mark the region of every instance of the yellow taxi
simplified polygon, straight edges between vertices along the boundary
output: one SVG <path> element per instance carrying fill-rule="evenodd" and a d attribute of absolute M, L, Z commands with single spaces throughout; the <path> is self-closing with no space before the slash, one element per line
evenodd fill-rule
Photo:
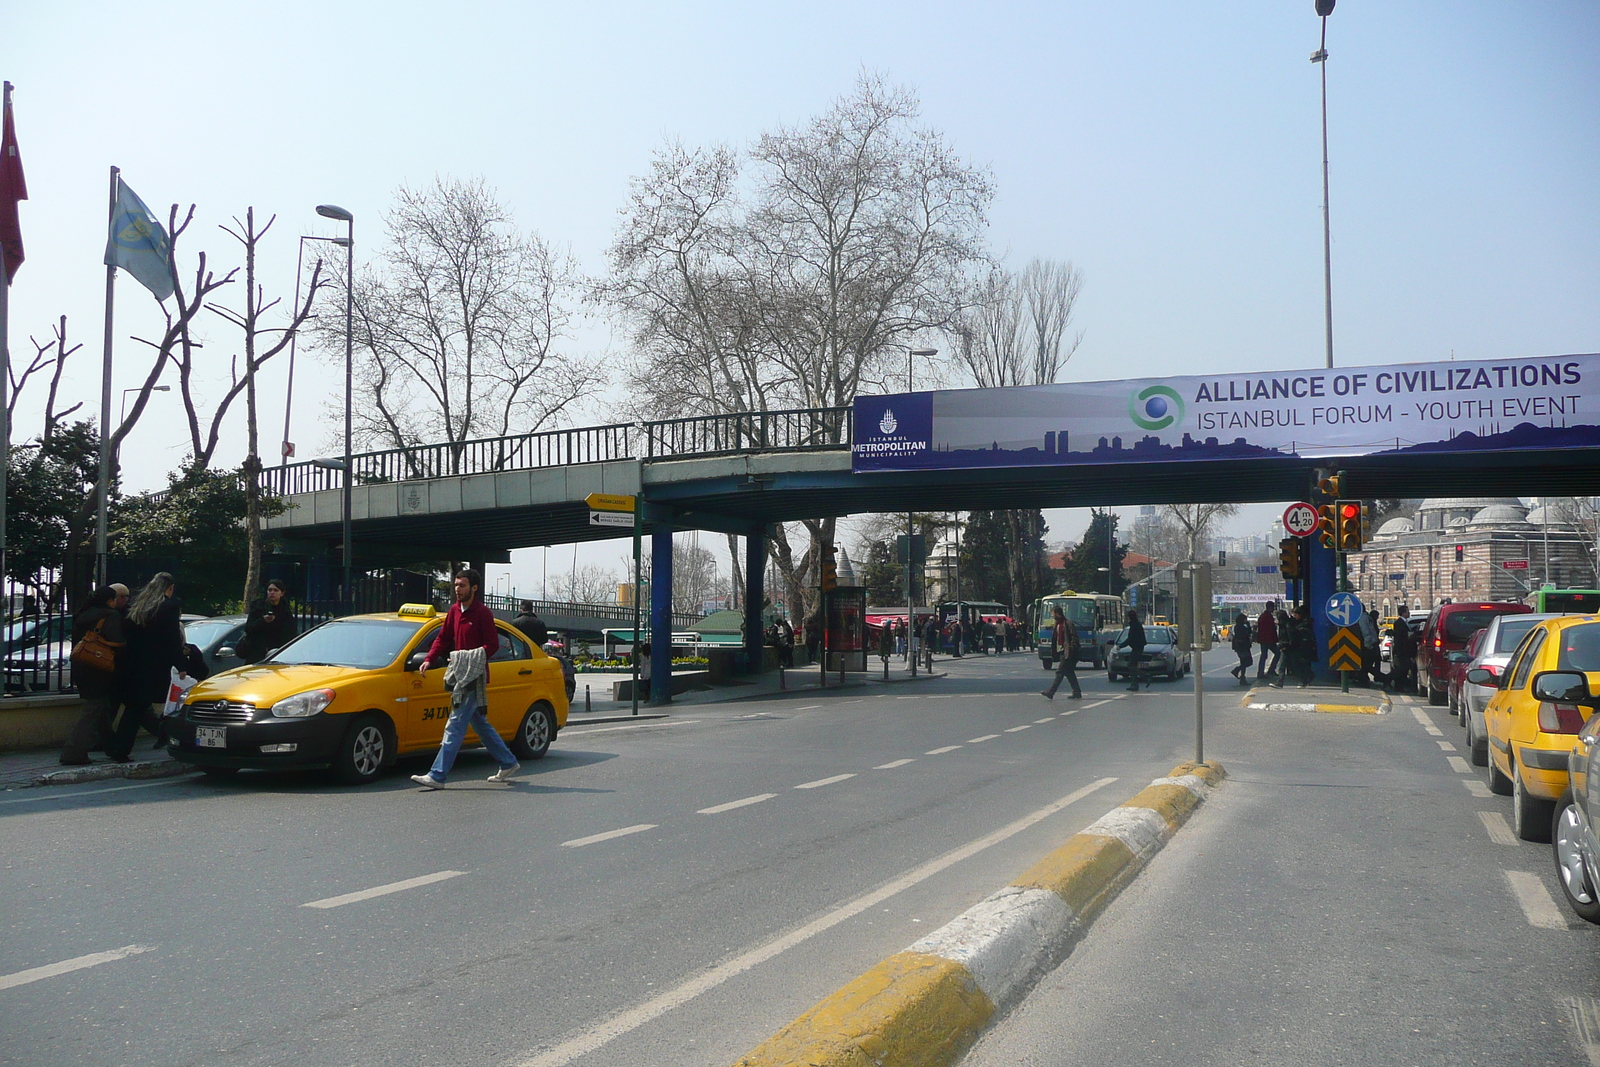
<path fill-rule="evenodd" d="M 1490 789 L 1497 794 L 1513 796 L 1513 821 L 1518 835 L 1526 841 L 1550 841 L 1555 802 L 1569 786 L 1568 759 L 1577 735 L 1596 706 L 1591 696 L 1600 680 L 1600 615 L 1551 617 L 1533 627 L 1521 641 L 1499 679 L 1481 667 L 1468 672 L 1467 680 L 1476 684 L 1498 686 L 1484 712 L 1488 745 Z"/>
<path fill-rule="evenodd" d="M 307 631 L 260 663 L 223 672 L 194 686 L 168 734 L 171 755 L 212 775 L 231 775 L 242 769 L 330 769 L 344 782 L 369 783 L 401 755 L 432 752 L 440 745 L 452 702 L 437 668 L 419 678 L 414 669 L 430 648 L 444 619 L 432 605 L 404 605 L 395 613 L 341 617 Z M 501 647 L 488 663 L 487 718 L 520 760 L 541 759 L 567 719 L 568 705 L 561 666 L 511 625 L 497 621 Z"/>

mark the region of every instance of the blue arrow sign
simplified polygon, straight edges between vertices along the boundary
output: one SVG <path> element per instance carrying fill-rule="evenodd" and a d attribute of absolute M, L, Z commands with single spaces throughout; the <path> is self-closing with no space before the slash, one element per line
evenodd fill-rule
<path fill-rule="evenodd" d="M 1324 613 L 1327 619 L 1337 626 L 1344 627 L 1355 626 L 1363 610 L 1360 600 L 1356 595 L 1346 592 L 1337 592 L 1330 595 L 1324 605 Z"/>

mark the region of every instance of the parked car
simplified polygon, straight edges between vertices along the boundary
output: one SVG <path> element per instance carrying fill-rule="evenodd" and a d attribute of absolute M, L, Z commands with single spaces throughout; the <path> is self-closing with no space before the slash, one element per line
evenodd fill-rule
<path fill-rule="evenodd" d="M 1569 788 L 1568 756 L 1592 709 L 1588 694 L 1600 680 L 1600 620 L 1592 616 L 1561 616 L 1536 623 L 1514 652 L 1484 713 L 1490 790 L 1496 794 L 1513 796 L 1513 828 L 1523 840 L 1548 841 L 1556 802 Z M 1467 682 L 1480 685 L 1495 677 L 1482 667 L 1468 671 Z M 1574 680 L 1587 680 L 1581 689 Z"/>
<path fill-rule="evenodd" d="M 1591 716 L 1577 737 L 1569 758 L 1570 785 L 1557 802 L 1551 830 L 1553 856 L 1557 877 L 1570 908 L 1581 918 L 1591 923 L 1600 923 L 1600 846 L 1594 821 L 1600 810 L 1600 740 L 1600 716 Z M 1585 683 L 1584 694 L 1592 708 L 1594 702 L 1593 691 Z M 1579 676 L 1575 674 L 1572 681 L 1576 689 Z"/>
<path fill-rule="evenodd" d="M 1446 604 L 1435 608 L 1424 624 L 1417 644 L 1416 663 L 1418 693 L 1426 693 L 1430 705 L 1440 706 L 1446 704 L 1446 655 L 1450 652 L 1463 650 L 1467 640 L 1474 631 L 1486 627 L 1495 616 L 1506 614 L 1529 613 L 1533 610 L 1526 604 L 1511 602 L 1505 603 L 1463 602 Z"/>
<path fill-rule="evenodd" d="M 72 618 L 64 613 L 20 618 L 6 625 L 0 640 L 0 653 L 3 657 L 4 688 L 7 693 L 52 691 L 71 687 L 70 661 Z"/>
<path fill-rule="evenodd" d="M 332 768 L 340 779 L 354 784 L 373 780 L 401 754 L 431 752 L 439 746 L 452 704 L 439 668 L 421 677 L 415 673 L 444 620 L 431 605 L 404 605 L 399 612 L 341 618 L 301 634 L 264 662 L 235 669 L 197 684 L 188 694 L 181 714 L 173 717 L 168 749 L 175 758 L 215 776 L 230 775 L 243 768 L 284 769 Z M 521 760 L 540 759 L 566 721 L 568 706 L 561 666 L 506 623 L 498 623 L 501 647 L 490 659 L 487 683 L 489 721 Z"/>
<path fill-rule="evenodd" d="M 1483 628 L 1473 632 L 1463 650 L 1446 653 L 1447 703 L 1450 712 L 1453 716 L 1458 713 L 1460 692 L 1468 666 L 1477 655 L 1487 629 Z"/>
<path fill-rule="evenodd" d="M 1179 649 L 1177 630 L 1168 626 L 1149 625 L 1144 628 L 1147 642 L 1143 658 L 1143 672 L 1147 678 L 1163 675 L 1170 681 L 1183 677 L 1190 669 L 1190 654 Z M 1122 647 L 1128 635 L 1125 628 L 1119 634 L 1113 647 L 1108 664 L 1108 679 L 1113 682 L 1131 675 L 1130 649 Z"/>
<path fill-rule="evenodd" d="M 1499 679 L 1516 648 L 1533 627 L 1544 620 L 1562 616 L 1550 613 L 1528 613 L 1498 616 L 1490 622 L 1472 660 L 1465 665 L 1457 698 L 1457 707 L 1461 725 L 1467 732 L 1467 746 L 1470 760 L 1478 766 L 1487 766 L 1487 736 L 1484 725 L 1484 710 L 1497 689 Z M 1484 684 L 1475 684 L 1466 680 L 1466 673 L 1475 668 L 1483 668 L 1494 677 Z"/>

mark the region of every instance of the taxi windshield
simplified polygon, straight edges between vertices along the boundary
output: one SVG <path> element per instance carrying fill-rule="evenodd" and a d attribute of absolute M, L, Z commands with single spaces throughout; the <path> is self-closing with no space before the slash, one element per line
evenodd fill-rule
<path fill-rule="evenodd" d="M 418 621 L 399 619 L 349 619 L 331 621 L 304 634 L 284 647 L 267 662 L 283 664 L 313 664 L 373 669 L 386 666 L 394 661 L 422 624 Z"/>
<path fill-rule="evenodd" d="M 1589 623 L 1565 628 L 1560 633 L 1560 650 L 1557 668 L 1563 670 L 1574 670 L 1586 672 L 1600 671 L 1600 623 Z"/>

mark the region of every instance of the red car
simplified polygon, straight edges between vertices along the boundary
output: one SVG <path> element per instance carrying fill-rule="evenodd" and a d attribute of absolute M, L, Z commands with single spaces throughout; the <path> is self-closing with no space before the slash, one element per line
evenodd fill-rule
<path fill-rule="evenodd" d="M 1472 633 L 1485 627 L 1495 616 L 1531 612 L 1532 608 L 1525 603 L 1447 603 L 1435 608 L 1424 626 L 1418 644 L 1416 656 L 1418 691 L 1426 692 L 1430 705 L 1445 705 L 1447 698 L 1447 672 L 1451 665 L 1446 657 L 1451 652 L 1463 651 Z"/>
<path fill-rule="evenodd" d="M 1462 689 L 1465 684 L 1465 674 L 1469 664 L 1479 653 L 1488 628 L 1486 627 L 1475 631 L 1471 634 L 1463 651 L 1450 653 L 1446 655 L 1447 665 L 1446 675 L 1447 703 L 1452 714 L 1457 714 L 1461 704 Z"/>

